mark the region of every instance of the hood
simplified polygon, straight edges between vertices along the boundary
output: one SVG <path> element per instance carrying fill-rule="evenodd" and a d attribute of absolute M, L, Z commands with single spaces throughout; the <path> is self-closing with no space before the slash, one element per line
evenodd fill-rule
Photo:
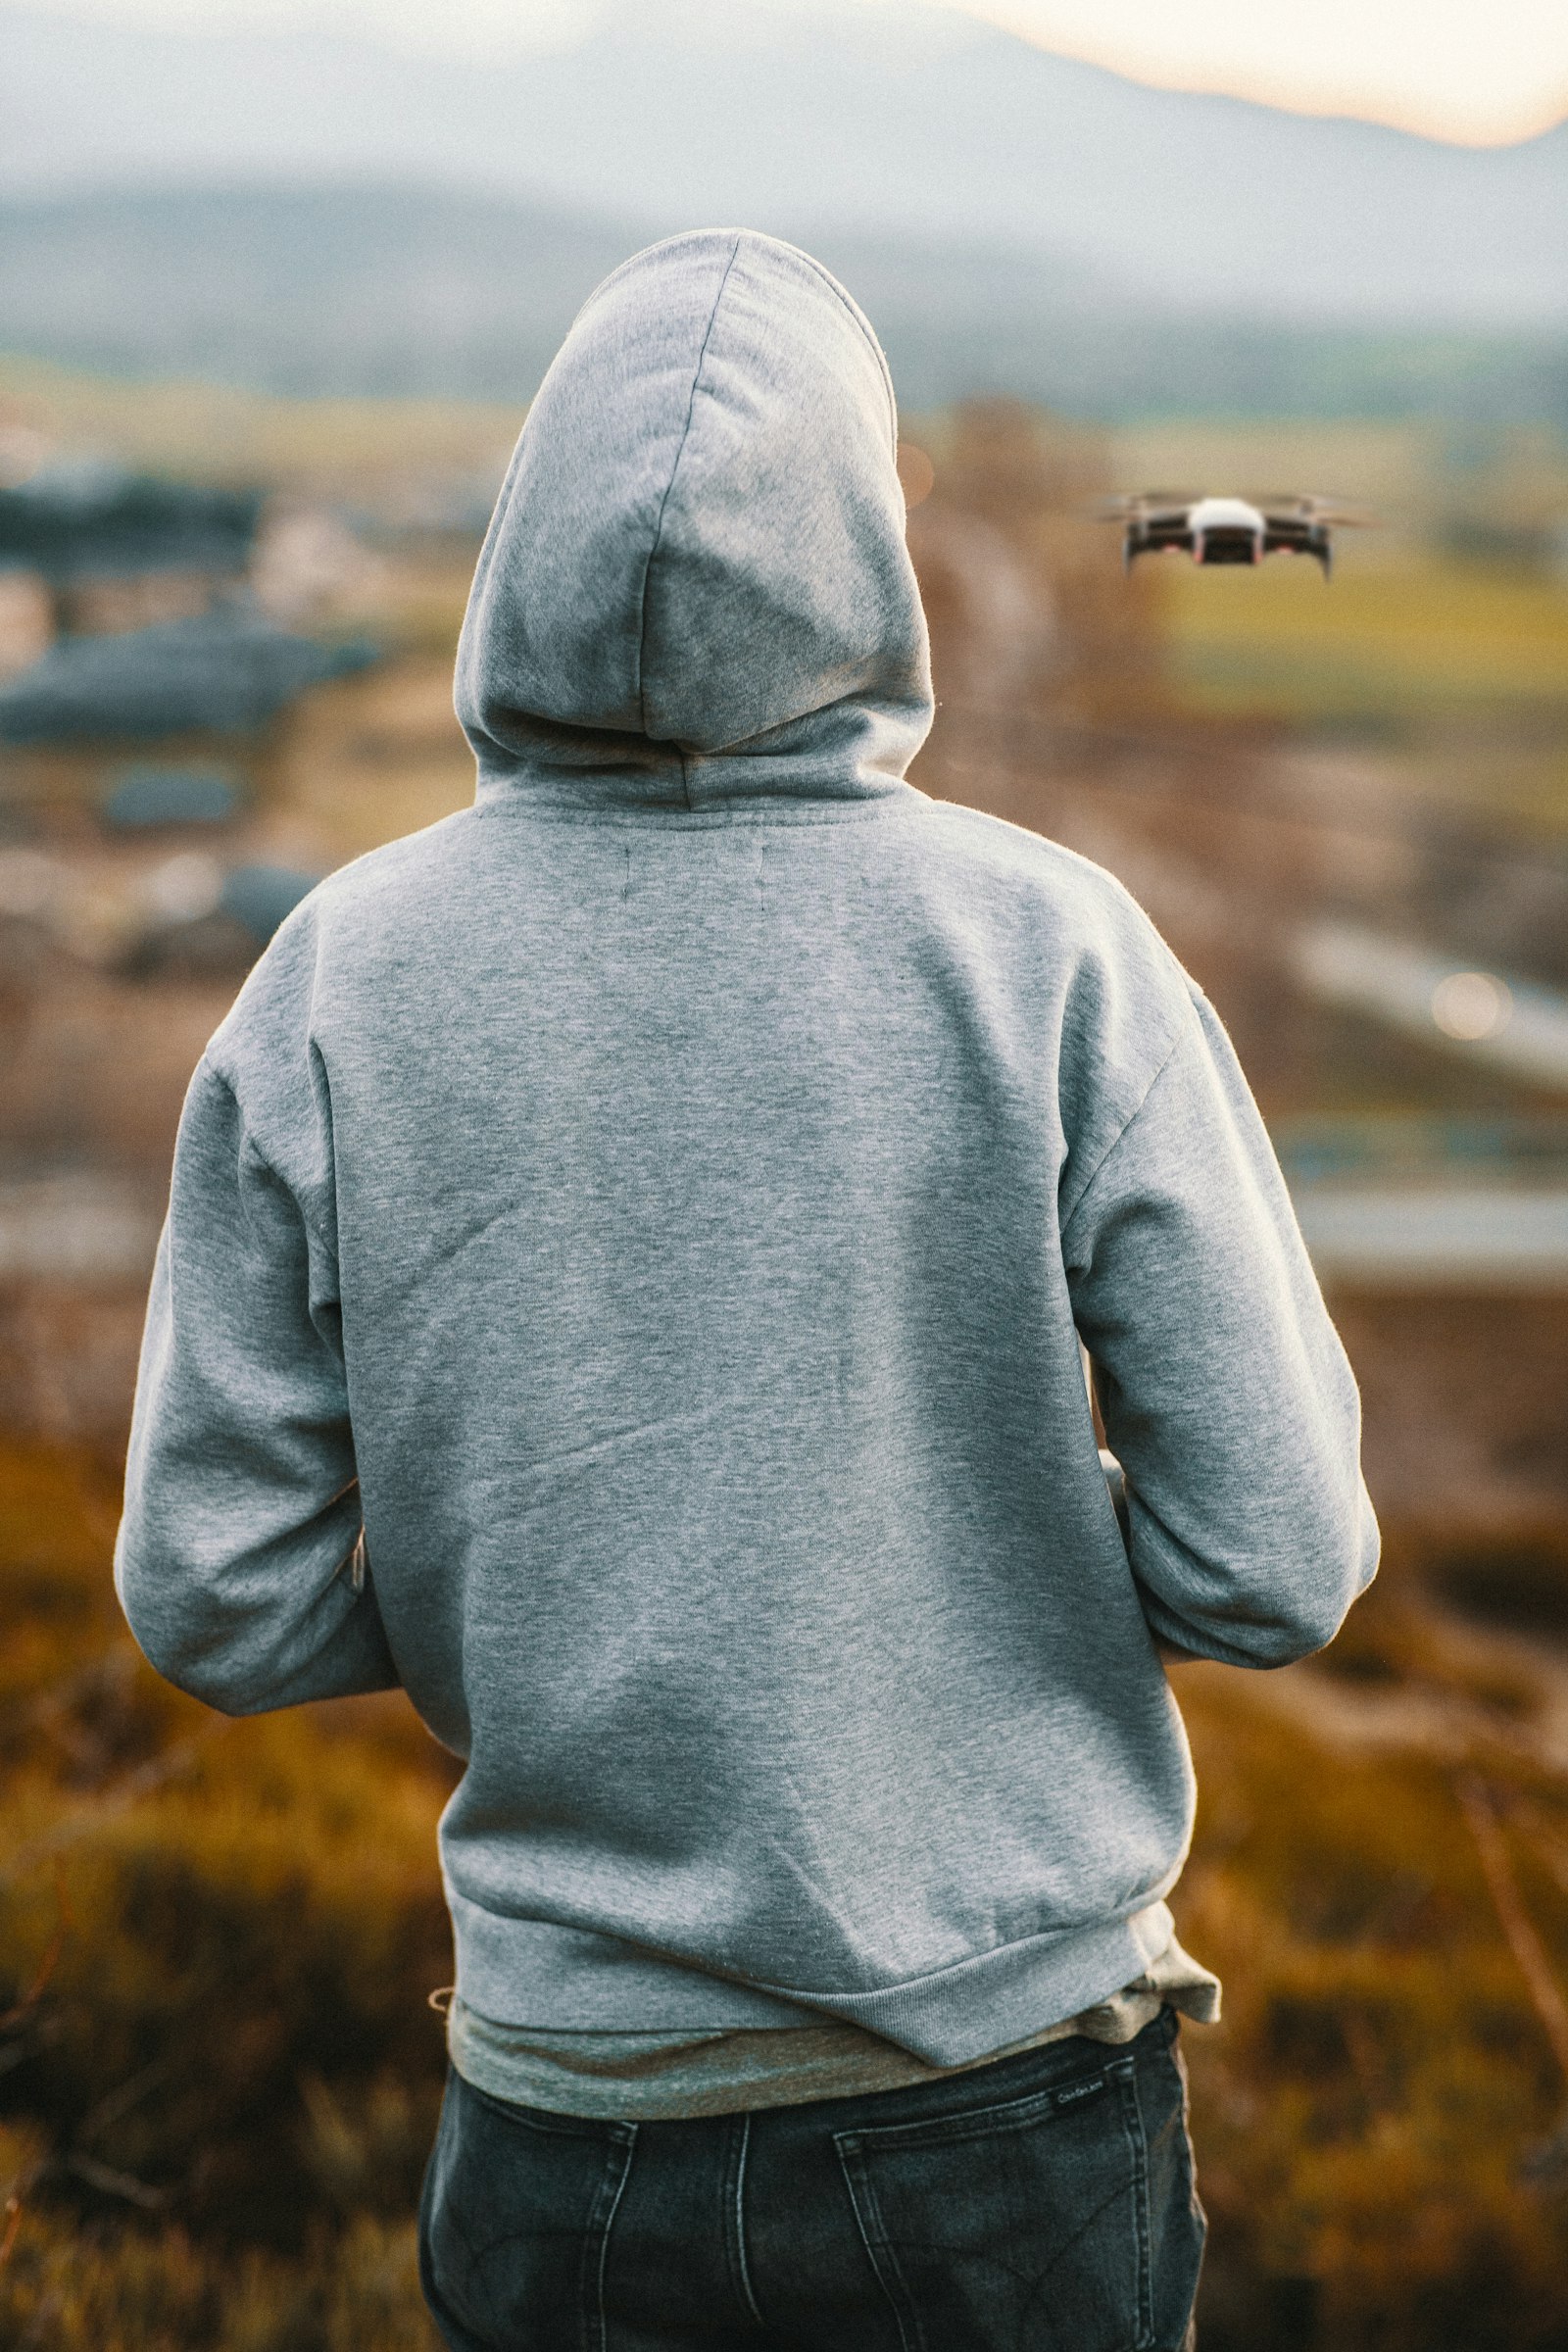
<path fill-rule="evenodd" d="M 800 250 L 751 231 L 708 230 L 675 237 L 633 257 L 591 295 L 543 381 L 516 446 L 477 566 L 457 658 L 456 710 L 478 759 L 480 799 L 516 790 L 558 802 L 701 807 L 745 797 L 863 798 L 895 790 L 930 726 L 932 709 L 926 626 L 906 541 L 892 379 L 870 324 L 836 279 Z"/>

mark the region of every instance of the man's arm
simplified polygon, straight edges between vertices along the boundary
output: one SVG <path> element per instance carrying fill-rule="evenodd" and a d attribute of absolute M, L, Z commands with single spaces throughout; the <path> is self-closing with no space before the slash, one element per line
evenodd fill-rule
<path fill-rule="evenodd" d="M 1130 1545 L 1131 1535 L 1129 1503 L 1125 1475 L 1120 1464 L 1108 1449 L 1102 1447 L 1100 1456 L 1113 1509 L 1124 1545 Z M 1196 1653 L 1178 1647 L 1164 1637 L 1153 1635 L 1153 1647 L 1166 1664 L 1190 1663 Z M 1100 1406 L 1095 1398 L 1097 1414 Z"/>
<path fill-rule="evenodd" d="M 1143 1102 L 1088 1184 L 1064 1230 L 1063 1247 L 1078 1327 L 1096 1365 L 1107 1441 L 1126 1474 L 1128 1555 L 1153 1636 L 1173 1650 L 1249 1667 L 1278 1666 L 1325 1645 L 1376 1569 L 1378 1533 L 1359 1471 L 1359 1403 L 1353 1378 L 1324 1306 L 1264 1128 L 1221 1024 L 1196 991 L 1194 1012 Z"/>
<path fill-rule="evenodd" d="M 349 1420 L 333 1258 L 321 1236 L 312 1237 L 297 1199 L 257 1149 L 229 1085 L 204 1060 L 187 1095 L 175 1156 L 171 1203 L 149 1299 L 116 1563 L 116 1586 L 137 1642 L 167 1679 L 227 1713 L 246 1714 L 309 1699 L 392 1687 L 397 1679 L 368 1579 L 351 1567 L 361 1530 L 361 1507 Z"/>

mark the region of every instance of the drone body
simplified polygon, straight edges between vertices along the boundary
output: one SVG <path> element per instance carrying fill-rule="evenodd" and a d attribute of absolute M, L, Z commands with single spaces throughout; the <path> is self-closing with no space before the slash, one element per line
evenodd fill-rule
<path fill-rule="evenodd" d="M 1114 502 L 1106 516 L 1122 522 L 1124 564 L 1128 568 L 1137 556 L 1173 550 L 1187 553 L 1200 565 L 1260 564 L 1265 555 L 1282 551 L 1310 556 L 1329 576 L 1332 564 L 1331 525 L 1363 520 L 1311 497 L 1253 503 L 1235 496 L 1205 496 L 1196 499 L 1168 499 L 1155 494 L 1139 494 Z"/>

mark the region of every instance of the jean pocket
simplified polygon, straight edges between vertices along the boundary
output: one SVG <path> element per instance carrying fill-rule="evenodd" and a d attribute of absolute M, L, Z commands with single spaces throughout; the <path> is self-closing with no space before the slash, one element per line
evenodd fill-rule
<path fill-rule="evenodd" d="M 1132 2056 L 1001 2103 L 918 2123 L 836 2133 L 837 2149 L 865 2246 L 899 2321 L 906 2352 L 1145 2352 L 1153 2341 L 1150 2253 L 1149 2159 Z"/>
<path fill-rule="evenodd" d="M 427 2169 L 420 2212 L 420 2270 L 426 2296 L 454 2341 L 485 2348 L 539 2343 L 603 2352 L 603 2276 L 611 2228 L 630 2168 L 636 2135 L 634 2126 L 595 2123 L 506 2105 L 466 2083 L 455 2071 L 450 2075 L 436 2143 Z"/>

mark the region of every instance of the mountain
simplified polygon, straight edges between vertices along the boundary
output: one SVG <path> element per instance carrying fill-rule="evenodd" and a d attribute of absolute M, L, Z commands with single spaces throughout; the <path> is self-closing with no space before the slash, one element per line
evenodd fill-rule
<path fill-rule="evenodd" d="M 0 184 L 13 196 L 151 183 L 413 184 L 637 222 L 637 234 L 736 219 L 815 244 L 869 238 L 931 257 L 991 252 L 1171 307 L 1372 328 L 1555 333 L 1568 325 L 1568 124 L 1509 149 L 1464 150 L 1360 122 L 1300 117 L 1238 100 L 1150 89 L 934 6 L 888 9 L 849 0 L 608 0 L 563 47 L 493 58 L 417 55 L 321 26 L 322 12 L 274 31 L 154 30 L 0 6 Z"/>
<path fill-rule="evenodd" d="M 647 239 L 638 227 L 505 199 L 401 187 L 220 187 L 109 192 L 0 206 L 0 346 L 112 372 L 192 375 L 303 395 L 344 393 L 515 398 L 529 395 L 577 308 L 599 278 Z"/>
<path fill-rule="evenodd" d="M 299 395 L 373 394 L 518 400 L 528 397 L 581 301 L 598 279 L 661 226 L 498 197 L 399 186 L 138 188 L 0 204 L 0 346 L 105 372 L 224 380 Z M 867 308 L 888 349 L 902 404 L 916 412 L 975 393 L 1006 392 L 1084 416 L 1111 418 L 1154 413 L 1438 416 L 1481 423 L 1568 419 L 1568 337 L 1375 330 L 1186 310 L 1025 247 L 935 244 L 830 228 L 811 242 Z"/>

